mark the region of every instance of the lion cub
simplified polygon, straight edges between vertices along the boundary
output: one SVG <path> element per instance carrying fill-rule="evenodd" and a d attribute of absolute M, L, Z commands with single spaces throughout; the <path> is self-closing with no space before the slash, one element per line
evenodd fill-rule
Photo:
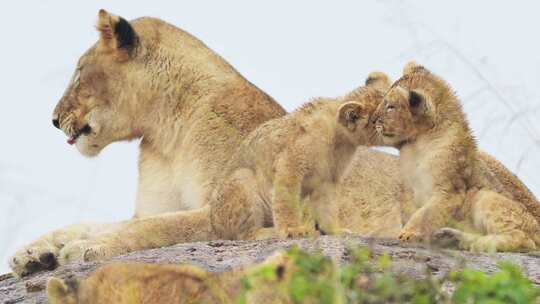
<path fill-rule="evenodd" d="M 395 82 L 385 95 L 384 100 L 373 115 L 372 122 L 376 122 L 378 138 L 384 145 L 397 147 L 400 151 L 400 169 L 404 186 L 411 190 L 408 203 L 416 209 L 398 237 L 405 241 L 419 241 L 434 237 L 433 241 L 454 243 L 463 249 L 475 251 L 501 251 L 534 250 L 540 243 L 540 204 L 524 185 L 496 160 L 479 151 L 458 99 L 446 83 L 423 67 L 410 62 L 405 68 L 403 77 Z M 453 224 L 466 228 L 469 232 L 443 227 Z"/>
<path fill-rule="evenodd" d="M 347 167 L 358 145 L 365 145 L 375 134 L 374 126 L 369 125 L 369 114 L 362 110 L 366 104 L 373 108 L 382 100 L 382 93 L 390 84 L 387 76 L 379 72 L 371 73 L 364 86 L 343 97 L 335 99 L 316 99 L 284 117 L 275 119 L 265 123 L 252 132 L 243 142 L 233 157 L 225 174 L 225 183 L 215 192 L 210 205 L 211 221 L 213 230 L 219 238 L 232 239 L 257 238 L 269 237 L 260 231 L 276 233 L 281 237 L 300 237 L 315 233 L 314 226 L 318 227 L 321 232 L 332 234 L 344 231 L 339 226 L 339 204 L 335 202 L 337 182 Z M 273 226 L 275 230 L 258 229 Z M 360 101 L 355 103 L 345 101 Z"/>
<path fill-rule="evenodd" d="M 234 278 L 238 279 L 233 271 L 227 274 L 231 279 L 225 281 L 222 275 L 209 273 L 192 265 L 164 265 L 133 263 L 114 263 L 99 268 L 87 278 L 83 280 L 71 278 L 63 280 L 53 277 L 47 282 L 47 295 L 50 304 L 58 304 L 145 303 L 223 303 L 224 292 L 212 292 L 216 289 L 229 289 L 229 282 L 233 282 Z"/>
<path fill-rule="evenodd" d="M 235 303 L 243 296 L 246 303 L 268 304 L 273 303 L 297 303 L 282 291 L 283 286 L 287 286 L 298 268 L 295 256 L 283 251 L 278 251 L 267 258 L 261 263 L 256 265 L 243 267 L 224 272 L 210 272 L 189 264 L 179 265 L 167 265 L 136 263 L 114 263 L 100 267 L 84 279 L 74 278 L 63 279 L 52 277 L 47 283 L 47 296 L 50 304 L 76 304 L 165 303 L 177 304 L 188 303 L 214 303 L 218 304 Z M 242 278 L 248 278 L 252 286 L 248 289 L 242 289 Z M 275 278 L 271 279 L 272 275 L 269 271 L 275 271 Z M 261 270 L 264 270 L 265 276 L 260 277 Z"/>

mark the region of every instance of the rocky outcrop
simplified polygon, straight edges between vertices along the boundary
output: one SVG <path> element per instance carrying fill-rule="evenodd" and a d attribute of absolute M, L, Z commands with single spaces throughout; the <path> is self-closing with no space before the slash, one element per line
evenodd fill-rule
<path fill-rule="evenodd" d="M 340 263 L 346 262 L 348 258 L 348 248 L 359 246 L 368 246 L 374 255 L 381 255 L 387 253 L 392 259 L 392 271 L 404 273 L 414 278 L 424 278 L 428 272 L 438 277 L 443 276 L 449 271 L 466 266 L 489 273 L 497 271 L 497 264 L 501 261 L 510 261 L 522 267 L 524 274 L 536 284 L 540 284 L 540 255 L 532 253 L 513 253 L 477 254 L 448 250 L 441 250 L 419 245 L 406 245 L 392 240 L 370 239 L 352 236 L 342 237 L 324 236 L 313 239 L 289 240 L 240 241 L 217 241 L 182 244 L 170 247 L 136 252 L 104 262 L 71 264 L 61 267 L 54 271 L 38 273 L 20 280 L 9 274 L 0 276 L 0 303 L 46 303 L 45 287 L 47 280 L 50 276 L 63 277 L 70 276 L 83 277 L 98 267 L 113 261 L 132 261 L 167 264 L 190 263 L 214 272 L 222 272 L 241 266 L 245 266 L 260 262 L 276 251 L 296 245 L 308 251 L 319 251 Z"/>

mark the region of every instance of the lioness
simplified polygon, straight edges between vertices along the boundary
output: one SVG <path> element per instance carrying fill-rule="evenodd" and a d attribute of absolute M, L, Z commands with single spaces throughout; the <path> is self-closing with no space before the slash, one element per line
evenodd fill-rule
<path fill-rule="evenodd" d="M 210 194 L 231 154 L 245 136 L 264 121 L 284 115 L 284 109 L 269 96 L 245 79 L 223 59 L 193 36 L 156 18 L 140 18 L 129 22 L 102 9 L 98 17 L 97 29 L 101 38 L 79 60 L 75 73 L 64 95 L 54 110 L 53 124 L 68 136 L 68 143 L 75 145 L 83 155 L 96 156 L 105 146 L 116 141 L 140 139 L 139 181 L 135 210 L 135 219 L 172 211 L 197 209 L 206 205 Z M 101 233 L 122 229 L 120 224 L 101 225 L 95 224 L 81 224 L 51 232 L 17 252 L 9 262 L 15 273 L 22 275 L 42 269 L 55 268 L 60 251 L 77 241 Z M 206 239 L 207 230 L 192 231 L 190 227 L 177 226 L 178 230 L 189 231 L 188 237 L 198 240 Z M 184 215 L 197 219 L 197 210 Z M 154 246 L 160 246 L 159 239 L 155 239 Z"/>
<path fill-rule="evenodd" d="M 409 63 L 404 70 L 404 75 L 392 85 L 373 117 L 379 137 L 384 145 L 393 146 L 400 150 L 400 168 L 402 180 L 410 197 L 407 203 L 417 208 L 399 235 L 400 240 L 409 241 L 429 240 L 433 235 L 436 241 L 455 244 L 461 248 L 474 251 L 500 251 L 533 250 L 540 244 L 540 205 L 532 193 L 521 182 L 494 159 L 479 151 L 459 101 L 449 86 L 441 79 L 415 63 Z M 466 232 L 445 226 L 453 223 L 472 231 Z"/>

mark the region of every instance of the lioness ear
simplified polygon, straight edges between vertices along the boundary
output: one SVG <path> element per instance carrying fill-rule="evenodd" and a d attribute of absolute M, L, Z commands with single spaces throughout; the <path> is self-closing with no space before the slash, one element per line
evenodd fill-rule
<path fill-rule="evenodd" d="M 427 69 L 423 66 L 414 61 L 410 61 L 404 66 L 403 71 L 403 75 L 406 75 L 411 74 L 416 72 L 425 71 L 427 72 Z"/>
<path fill-rule="evenodd" d="M 357 126 L 362 126 L 362 127 L 366 125 L 368 121 L 368 117 L 365 115 L 363 106 L 359 103 L 355 101 L 350 101 L 345 103 L 339 108 L 338 113 L 338 122 L 352 132 L 356 130 Z"/>
<path fill-rule="evenodd" d="M 73 303 L 76 299 L 76 295 L 77 281 L 73 279 L 70 279 L 66 281 L 53 277 L 48 280 L 46 290 L 47 292 L 48 302 L 52 304 L 56 304 Z"/>
<path fill-rule="evenodd" d="M 373 87 L 374 88 L 383 93 L 384 93 L 390 88 L 391 84 L 389 77 L 384 73 L 379 71 L 374 71 L 369 74 L 368 77 L 365 82 L 365 86 Z"/>
<path fill-rule="evenodd" d="M 423 115 L 427 113 L 429 109 L 428 100 L 424 92 L 420 90 L 410 90 L 409 93 L 408 100 L 411 113 L 416 116 Z"/>
<path fill-rule="evenodd" d="M 120 60 L 123 61 L 128 59 L 131 51 L 137 43 L 138 39 L 136 33 L 131 25 L 123 18 L 109 13 L 101 8 L 98 14 L 98 21 L 96 27 L 100 34 L 100 45 L 103 50 L 111 52 Z"/>

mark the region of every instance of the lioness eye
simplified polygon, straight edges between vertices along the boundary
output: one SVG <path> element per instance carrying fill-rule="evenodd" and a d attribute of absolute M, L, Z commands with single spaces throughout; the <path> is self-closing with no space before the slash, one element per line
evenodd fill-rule
<path fill-rule="evenodd" d="M 387 112 L 391 112 L 396 109 L 395 108 L 393 105 L 388 105 L 386 109 Z"/>

